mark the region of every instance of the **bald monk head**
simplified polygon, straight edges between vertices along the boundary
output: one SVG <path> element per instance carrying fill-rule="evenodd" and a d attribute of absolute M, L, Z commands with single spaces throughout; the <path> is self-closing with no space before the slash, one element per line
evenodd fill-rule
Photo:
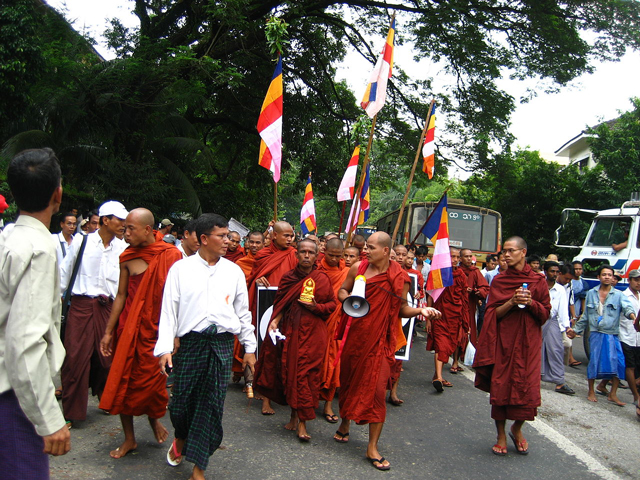
<path fill-rule="evenodd" d="M 470 250 L 472 249 L 464 248 L 460 250 L 460 264 L 467 268 L 471 268 L 473 265 L 473 252 Z"/>
<path fill-rule="evenodd" d="M 310 234 L 304 238 L 312 241 L 318 246 L 320 245 L 320 241 L 318 237 L 316 235 Z"/>
<path fill-rule="evenodd" d="M 363 236 L 359 234 L 354 236 L 352 242 L 352 246 L 356 247 L 361 253 L 366 243 L 364 236 Z"/>
<path fill-rule="evenodd" d="M 230 231 L 228 235 L 229 240 L 227 248 L 228 252 L 235 252 L 240 245 L 241 239 L 241 237 L 239 233 L 235 231 Z"/>
<path fill-rule="evenodd" d="M 317 259 L 318 251 L 318 245 L 312 240 L 306 238 L 298 241 L 296 255 L 298 262 L 298 266 L 303 272 L 308 273 L 312 271 Z"/>
<path fill-rule="evenodd" d="M 398 244 L 400 245 L 396 245 L 393 249 L 395 253 L 395 260 L 402 266 L 403 266 L 408 252 L 407 248 L 403 245 Z"/>
<path fill-rule="evenodd" d="M 520 236 L 513 236 L 505 240 L 502 251 L 508 267 L 518 270 L 522 270 L 526 264 L 527 244 Z"/>
<path fill-rule="evenodd" d="M 292 242 L 294 239 L 294 233 L 293 229 L 289 223 L 284 221 L 279 221 L 274 224 L 273 227 L 272 241 L 276 246 L 280 250 L 284 250 L 291 246 Z"/>
<path fill-rule="evenodd" d="M 406 269 L 411 269 L 413 268 L 413 264 L 415 257 L 415 255 L 413 251 L 409 250 L 407 253 L 403 266 Z"/>
<path fill-rule="evenodd" d="M 328 266 L 333 267 L 338 267 L 343 256 L 344 250 L 342 241 L 337 238 L 333 238 L 327 242 L 325 247 L 324 258 Z"/>
<path fill-rule="evenodd" d="M 451 262 L 453 270 L 457 270 L 460 260 L 460 249 L 454 247 L 450 247 L 450 250 Z"/>
<path fill-rule="evenodd" d="M 155 236 L 153 231 L 154 219 L 152 212 L 144 208 L 137 208 L 130 211 L 125 221 L 125 240 L 133 247 L 143 247 L 151 244 L 155 242 Z"/>
<path fill-rule="evenodd" d="M 384 232 L 376 232 L 369 237 L 367 241 L 367 246 L 368 252 L 367 254 L 369 262 L 379 268 L 386 270 L 386 268 L 390 259 L 391 244 L 392 244 L 390 236 Z"/>
<path fill-rule="evenodd" d="M 345 266 L 349 268 L 355 263 L 359 260 L 359 250 L 355 247 L 348 247 L 344 249 L 343 257 L 345 261 Z"/>

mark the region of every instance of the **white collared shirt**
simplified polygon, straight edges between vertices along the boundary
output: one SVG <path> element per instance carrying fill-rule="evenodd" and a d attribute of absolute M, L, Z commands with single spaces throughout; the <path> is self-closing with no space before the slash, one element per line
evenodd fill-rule
<path fill-rule="evenodd" d="M 62 232 L 58 232 L 60 233 L 52 234 L 52 238 L 56 247 L 56 251 L 58 263 L 58 266 L 61 267 L 68 251 L 70 244 L 68 244 Z M 73 243 L 73 236 L 72 241 Z"/>
<path fill-rule="evenodd" d="M 0 353 L 0 394 L 13 389 L 24 413 L 34 425 L 37 433 L 42 436 L 53 434 L 66 424 L 54 393 L 53 377 L 59 370 L 66 354 L 59 335 L 61 307 L 57 258 L 51 235 L 42 222 L 28 215 L 20 215 L 13 230 L 0 236 Z"/>
<path fill-rule="evenodd" d="M 553 287 L 549 289 L 551 309 L 549 321 L 556 321 L 561 332 L 566 331 L 570 326 L 570 322 L 568 306 L 568 299 L 565 287 L 557 283 L 554 283 Z"/>
<path fill-rule="evenodd" d="M 200 332 L 215 323 L 218 333 L 229 332 L 238 336 L 238 340 L 244 347 L 246 353 L 254 353 L 256 349 L 256 339 L 248 305 L 248 295 L 244 273 L 236 264 L 222 257 L 211 267 L 201 256 L 199 252 L 187 258 L 176 262 L 169 271 L 164 288 L 158 338 L 154 352 L 157 357 L 173 351 L 175 337 L 181 337 L 190 332 Z"/>
<path fill-rule="evenodd" d="M 94 298 L 103 295 L 115 300 L 117 292 L 120 272 L 119 263 L 120 254 L 127 248 L 126 242 L 115 237 L 105 249 L 99 230 L 86 236 L 87 241 L 78 272 L 72 291 L 72 295 L 80 295 Z M 68 249 L 61 268 L 61 294 L 65 291 L 69 283 L 79 250 L 83 239 L 83 235 L 76 235 Z"/>
<path fill-rule="evenodd" d="M 629 346 L 634 347 L 640 347 L 640 332 L 635 331 L 634 321 L 627 318 L 621 312 L 619 326 L 619 340 Z M 628 288 L 622 292 L 630 301 L 634 309 L 636 316 L 638 315 L 640 308 L 640 300 L 635 296 L 630 288 Z"/>

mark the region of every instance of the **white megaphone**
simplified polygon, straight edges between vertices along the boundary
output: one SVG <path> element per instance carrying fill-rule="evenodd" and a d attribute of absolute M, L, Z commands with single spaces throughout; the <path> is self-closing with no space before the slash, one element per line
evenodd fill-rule
<path fill-rule="evenodd" d="M 350 317 L 359 318 L 369 314 L 370 306 L 365 298 L 366 278 L 362 275 L 358 275 L 355 279 L 351 295 L 343 302 L 343 311 L 347 313 Z"/>

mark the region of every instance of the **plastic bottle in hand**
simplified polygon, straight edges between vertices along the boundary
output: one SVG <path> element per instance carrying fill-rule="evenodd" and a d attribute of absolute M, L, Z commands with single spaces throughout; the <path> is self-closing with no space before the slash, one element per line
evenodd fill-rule
<path fill-rule="evenodd" d="M 523 283 L 522 288 L 525 292 L 527 289 L 528 285 L 527 283 Z M 527 306 L 524 304 L 518 304 L 518 307 L 522 309 L 523 309 Z"/>

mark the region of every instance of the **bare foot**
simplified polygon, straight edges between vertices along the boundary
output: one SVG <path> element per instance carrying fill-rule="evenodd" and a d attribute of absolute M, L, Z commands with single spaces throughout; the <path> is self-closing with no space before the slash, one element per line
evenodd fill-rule
<path fill-rule="evenodd" d="M 603 395 L 607 395 L 608 396 L 610 392 L 607 390 L 605 386 L 598 385 L 596 388 L 597 392 L 599 392 Z"/>
<path fill-rule="evenodd" d="M 198 467 L 194 465 L 192 473 L 190 477 L 189 476 L 189 480 L 205 480 L 204 471 Z"/>
<path fill-rule="evenodd" d="M 398 398 L 397 395 L 391 395 L 390 393 L 389 399 L 389 403 L 396 406 L 402 405 L 404 402 L 404 401 Z"/>
<path fill-rule="evenodd" d="M 595 393 L 591 392 L 590 392 L 587 397 L 588 400 L 592 402 L 596 402 L 598 401 L 595 395 Z"/>
<path fill-rule="evenodd" d="M 162 444 L 168 438 L 169 434 L 168 430 L 162 425 L 158 419 L 149 418 L 149 422 L 151 427 L 154 432 L 155 437 L 159 444 Z"/>
<path fill-rule="evenodd" d="M 125 441 L 121 446 L 114 450 L 110 452 L 110 456 L 115 459 L 119 459 L 123 457 L 129 453 L 137 448 L 137 442 L 130 442 L 125 440 Z"/>
<path fill-rule="evenodd" d="M 620 401 L 618 397 L 617 396 L 609 395 L 607 398 L 609 402 L 611 402 L 621 407 L 626 405 L 626 403 Z"/>
<path fill-rule="evenodd" d="M 298 427 L 299 423 L 299 421 L 297 417 L 295 418 L 292 417 L 288 423 L 284 426 L 284 428 L 291 431 L 295 431 Z"/>
<path fill-rule="evenodd" d="M 270 400 L 266 398 L 263 397 L 262 414 L 265 415 L 271 415 L 275 414 L 275 412 L 271 406 Z"/>

